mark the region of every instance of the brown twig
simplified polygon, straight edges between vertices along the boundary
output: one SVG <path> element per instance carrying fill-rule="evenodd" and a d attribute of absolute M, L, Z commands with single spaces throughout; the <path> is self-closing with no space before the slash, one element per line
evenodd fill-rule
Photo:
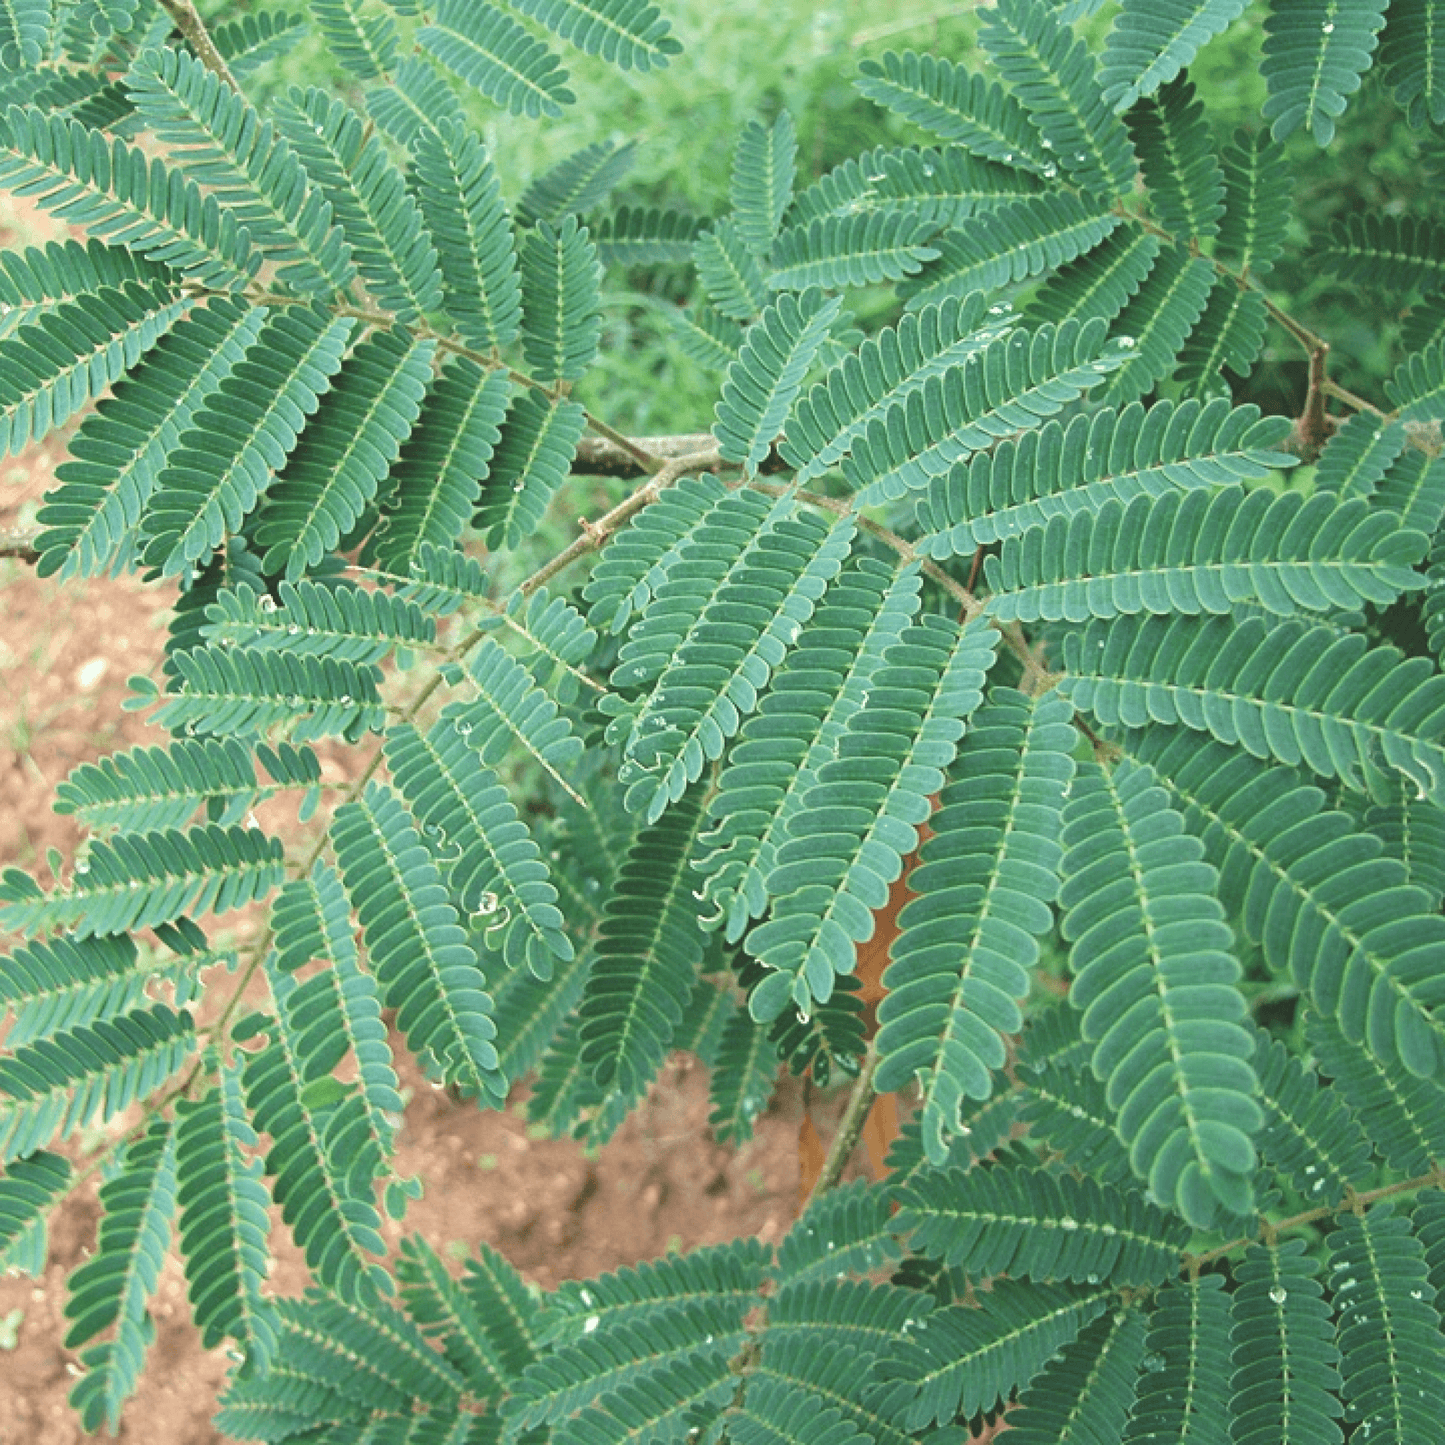
<path fill-rule="evenodd" d="M 600 547 L 620 525 L 655 499 L 662 491 L 685 475 L 720 465 L 722 458 L 714 446 L 662 462 L 646 483 L 616 505 L 596 522 L 581 522 L 582 532 L 570 545 L 524 581 L 518 590 L 524 595 L 530 595 L 581 556 Z"/>
<path fill-rule="evenodd" d="M 874 1098 L 873 1080 L 879 1060 L 874 1044 L 870 1042 L 863 1064 L 850 1092 L 845 1109 L 818 1178 L 809 1196 L 805 1209 L 839 1183 L 842 1173 L 859 1142 Z"/>
<path fill-rule="evenodd" d="M 1271 1239 L 1284 1232 L 1349 1211 L 1360 1212 L 1369 1205 L 1381 1199 L 1424 1188 L 1445 1188 L 1445 1174 L 1438 1166 L 1426 1174 L 1364 1192 L 1350 1191 L 1344 1199 L 1332 1205 L 1323 1205 L 1277 1221 L 1265 1221 L 1258 1234 L 1240 1237 L 1198 1254 L 1183 1253 L 1184 1266 L 1196 1275 L 1201 1267 L 1264 1238 Z"/>
<path fill-rule="evenodd" d="M 191 0 L 159 0 L 185 39 L 189 42 L 204 66 L 215 74 L 231 89 L 238 92 L 240 88 Z"/>
<path fill-rule="evenodd" d="M 40 533 L 39 529 L 14 529 L 0 531 L 0 558 L 12 558 L 32 565 L 39 561 L 40 554 L 36 545 Z"/>

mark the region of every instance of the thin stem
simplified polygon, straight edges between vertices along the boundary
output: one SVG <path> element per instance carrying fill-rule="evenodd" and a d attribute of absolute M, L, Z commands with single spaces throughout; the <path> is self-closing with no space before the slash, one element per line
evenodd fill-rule
<path fill-rule="evenodd" d="M 239 93 L 240 88 L 191 0 L 159 0 L 162 6 L 191 45 L 204 66 L 213 72 L 231 89 Z"/>
<path fill-rule="evenodd" d="M 714 447 L 664 461 L 646 483 L 616 505 L 594 524 L 578 519 L 583 531 L 569 546 L 526 579 L 518 590 L 524 595 L 530 595 L 573 562 L 602 545 L 621 524 L 656 498 L 660 492 L 685 475 L 721 465 L 721 455 Z"/>
<path fill-rule="evenodd" d="M 1445 1188 L 1445 1174 L 1438 1166 L 1426 1174 L 1364 1192 L 1352 1191 L 1338 1204 L 1320 1206 L 1277 1221 L 1266 1221 L 1257 1234 L 1241 1237 L 1196 1255 L 1185 1253 L 1182 1257 L 1186 1266 L 1194 1273 L 1204 1265 L 1257 1242 L 1266 1235 L 1270 1237 L 1348 1211 L 1358 1212 L 1379 1200 L 1426 1187 Z"/>
<path fill-rule="evenodd" d="M 854 516 L 860 528 L 881 541 L 906 561 L 918 560 L 918 552 L 913 544 L 870 518 L 855 512 L 851 501 L 799 490 L 796 494 L 799 500 L 840 516 Z M 981 613 L 984 605 L 971 591 L 929 559 L 922 559 L 921 570 L 959 603 L 967 620 Z M 754 481 L 753 485 L 769 495 L 781 496 L 791 490 L 790 486 Z"/>
<path fill-rule="evenodd" d="M 858 49 L 876 41 L 913 30 L 936 25 L 941 20 L 972 13 L 977 10 L 977 2 L 973 3 L 950 6 L 936 12 L 909 19 L 864 28 L 854 33 L 849 42 L 850 48 Z"/>
<path fill-rule="evenodd" d="M 657 474 L 665 464 L 663 460 L 647 451 L 625 435 L 600 420 L 584 409 L 587 427 L 631 456 L 645 472 Z M 508 368 L 508 377 L 514 382 L 542 392 L 550 397 L 557 395 L 553 389 L 522 372 Z M 479 359 L 475 353 L 460 352 L 470 355 L 473 360 Z"/>
<path fill-rule="evenodd" d="M 559 394 L 558 388 L 502 363 L 495 353 L 478 351 L 455 338 L 424 325 L 408 328 L 415 336 L 435 341 L 439 349 L 469 359 L 487 371 L 504 370 L 511 381 L 555 399 Z M 645 446 L 602 421 L 584 408 L 585 423 L 589 430 L 610 442 L 628 456 L 644 472 L 655 474 L 666 464 L 665 459 L 648 450 Z M 351 302 L 343 302 L 333 308 L 337 315 L 360 320 L 371 326 L 391 328 L 397 324 L 397 318 L 391 313 L 370 308 Z M 303 296 L 294 297 L 263 291 L 248 292 L 248 297 L 255 305 L 279 305 L 309 304 L 310 298 Z"/>
<path fill-rule="evenodd" d="M 1322 382 L 1322 389 L 1327 395 L 1331 396 L 1357 411 L 1370 413 L 1378 417 L 1386 417 L 1386 413 L 1376 406 L 1340 385 L 1326 376 Z"/>
<path fill-rule="evenodd" d="M 1328 342 L 1281 309 L 1260 287 L 1253 276 L 1236 271 L 1213 257 L 1206 257 L 1217 275 L 1231 279 L 1242 289 L 1254 290 L 1261 296 L 1268 314 L 1311 354 L 1323 348 L 1328 351 Z M 1178 238 L 1165 227 L 1128 209 L 1121 202 L 1114 208 L 1118 215 L 1140 227 L 1144 231 L 1170 243 L 1178 244 Z"/>
<path fill-rule="evenodd" d="M 986 549 L 984 545 L 980 544 L 976 548 L 966 585 L 967 589 L 971 592 L 975 590 L 978 577 L 981 571 Z"/>
<path fill-rule="evenodd" d="M 824 1194 L 837 1186 L 845 1167 L 860 1139 L 874 1098 L 873 1080 L 879 1060 L 874 1043 L 870 1041 L 863 1065 L 849 1094 L 845 1110 L 819 1176 L 809 1196 L 805 1209 Z"/>
<path fill-rule="evenodd" d="M 1058 679 L 1038 662 L 1018 622 L 1005 625 L 994 623 L 1001 635 L 1023 666 L 1025 690 L 1037 696 L 1051 689 Z M 921 563 L 923 573 L 942 587 L 945 592 L 960 604 L 964 623 L 981 614 L 987 604 L 933 561 L 925 558 Z M 917 549 L 904 538 L 866 517 L 858 515 L 857 520 L 861 528 L 882 541 L 906 560 L 917 560 Z M 796 494 L 799 499 L 839 515 L 854 515 L 851 502 L 801 491 Z M 753 485 L 771 495 L 780 495 L 789 490 L 786 486 L 755 481 Z"/>

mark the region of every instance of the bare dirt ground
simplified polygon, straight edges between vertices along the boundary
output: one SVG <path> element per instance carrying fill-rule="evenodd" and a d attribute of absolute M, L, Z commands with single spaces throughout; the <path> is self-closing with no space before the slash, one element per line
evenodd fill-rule
<path fill-rule="evenodd" d="M 412 1205 L 405 1223 L 454 1260 L 485 1239 L 541 1287 L 617 1268 L 676 1249 L 752 1234 L 774 1241 L 787 1231 L 797 1209 L 802 1092 L 788 1083 L 758 1123 L 756 1140 L 739 1150 L 718 1147 L 707 1128 L 707 1072 L 681 1055 L 671 1061 L 648 1101 L 594 1159 L 573 1142 L 531 1138 L 517 1096 L 506 1112 L 480 1113 L 424 1086 L 398 1050 L 404 1083 L 414 1087 L 398 1149 L 398 1171 L 425 1180 L 425 1197 Z M 17 561 L 0 559 L 0 867 L 16 864 L 45 873 L 49 846 L 69 854 L 81 837 L 71 820 L 51 813 L 54 787 L 76 764 L 122 748 L 165 740 L 140 715 L 121 711 L 128 676 L 157 669 L 171 594 L 130 578 L 59 584 Z M 52 1221 L 50 1261 L 42 1279 L 0 1279 L 0 1441 L 8 1445 L 69 1445 L 85 1438 L 65 1400 L 79 1366 L 63 1346 L 65 1277 L 93 1248 L 99 1211 L 94 1178 L 76 1192 Z M 222 1439 L 208 1423 L 228 1365 L 223 1350 L 203 1351 L 190 1319 L 179 1262 L 168 1261 L 154 1308 L 157 1332 L 139 1392 L 127 1408 L 119 1439 L 151 1445 L 209 1445 Z M 0 462 L 0 530 L 29 525 L 62 451 L 59 445 Z M 306 1268 L 278 1221 L 273 1292 L 296 1295 L 306 1287 Z M 49 237 L 34 215 L 6 215 L 0 245 L 34 244 Z M 66 1148 L 78 1160 L 105 1144 L 105 1136 L 83 1134 Z M 811 1110 L 824 1140 L 832 1136 L 836 1102 Z M 336 752 L 325 763 L 344 777 L 346 755 Z"/>

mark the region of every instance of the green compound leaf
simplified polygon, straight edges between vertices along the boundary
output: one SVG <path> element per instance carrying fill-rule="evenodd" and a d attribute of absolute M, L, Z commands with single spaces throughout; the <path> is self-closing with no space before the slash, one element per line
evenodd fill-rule
<path fill-rule="evenodd" d="M 0 1182 L 0 1268 L 17 1271 L 38 1278 L 43 1271 L 47 1254 L 46 1221 L 48 1213 L 65 1194 L 72 1177 L 70 1162 L 62 1156 L 45 1150 L 37 1150 L 24 1158 L 10 1161 Z"/>
<path fill-rule="evenodd" d="M 1264 57 L 1260 69 L 1270 92 L 1262 112 L 1278 142 L 1302 127 L 1323 147 L 1333 140 L 1336 121 L 1346 108 L 1347 98 L 1359 88 L 1362 74 L 1369 66 L 1385 17 L 1385 6 L 1377 0 L 1294 0 L 1273 7 L 1265 23 Z"/>
<path fill-rule="evenodd" d="M 902 1337 L 881 1363 L 878 1371 L 902 1400 L 893 1417 L 908 1432 L 990 1408 L 1027 1383 L 1051 1357 L 1108 1307 L 1111 1297 L 1106 1288 L 1094 1287 L 1083 1289 L 1000 1280 L 979 1297 L 977 1307 L 954 1306 L 933 1312 L 920 1328 Z"/>
<path fill-rule="evenodd" d="M 1089 51 L 1043 7 L 1026 0 L 999 0 L 980 33 L 980 41 L 992 56 L 1001 75 L 1027 109 L 1048 157 L 1042 173 L 1047 177 L 1059 170 L 1088 194 L 1111 198 L 1130 190 L 1138 164 L 1126 129 L 1108 107 Z"/>
<path fill-rule="evenodd" d="M 796 297 L 788 293 L 780 296 L 745 334 L 739 357 L 728 367 L 713 429 L 723 459 L 742 463 L 748 475 L 754 473 L 767 456 L 804 384 L 805 377 L 840 310 L 841 298 L 825 299 L 821 290 L 813 286 Z"/>
<path fill-rule="evenodd" d="M 701 961 L 704 937 L 699 926 L 688 861 L 701 818 L 697 790 L 639 833 L 620 870 L 599 929 L 595 959 L 580 1006 L 579 1057 L 602 1088 L 618 1090 L 628 1101 L 640 1097 L 660 1068 L 693 989 L 696 966 Z"/>
<path fill-rule="evenodd" d="M 517 337 L 521 320 L 521 290 L 511 226 L 492 161 L 477 135 L 462 124 L 442 119 L 435 128 L 428 127 L 418 132 L 414 173 L 422 217 L 437 248 L 445 307 L 467 344 L 481 351 L 506 345 Z"/>
<path fill-rule="evenodd" d="M 874 934 L 875 912 L 887 904 L 889 889 L 918 842 L 918 829 L 927 819 L 973 713 L 982 701 L 982 683 L 993 661 L 996 633 L 974 620 L 961 629 L 946 618 L 930 614 L 887 647 L 862 704 L 846 721 L 833 759 L 823 764 L 790 819 L 765 888 L 774 899 L 771 916 L 748 935 L 744 947 L 771 972 L 750 995 L 750 1011 L 760 1022 L 776 1018 L 791 1004 L 806 1013 L 832 996 L 836 977 L 854 972 L 858 944 Z"/>
<path fill-rule="evenodd" d="M 892 964 L 884 974 L 885 996 L 878 1009 L 878 1088 L 895 1090 L 917 1076 L 922 1090 L 921 1131 L 930 1162 L 942 1164 L 966 1098 L 986 1099 L 995 1085 L 991 1074 L 1006 1062 L 1003 1039 L 1020 1031 L 1031 962 L 1038 957 L 1037 937 L 1049 930 L 1062 852 L 1057 842 L 1072 765 L 1073 734 L 1067 710 L 1056 697 L 1033 701 L 999 688 L 976 714 L 929 825 L 932 833 L 908 879 L 912 898 L 899 914 L 900 935 L 891 945 Z M 984 835 L 995 841 L 987 852 L 975 841 Z"/>
<path fill-rule="evenodd" d="M 57 1138 L 62 1140 L 84 1125 L 101 1126 L 172 1079 L 183 1067 L 196 1046 L 195 1027 L 189 1014 L 159 1004 L 63 1032 L 18 1049 L 0 1064 L 0 1161 L 9 1166 Z"/>
<path fill-rule="evenodd" d="M 70 1275 L 65 1314 L 71 1322 L 64 1344 L 74 1350 L 115 1324 L 114 1338 L 81 1351 L 81 1359 L 87 1370 L 68 1396 L 86 1430 L 95 1431 L 103 1421 L 113 1433 L 118 1430 L 121 1408 L 136 1386 L 147 1348 L 156 1332 L 145 1307 L 155 1291 L 171 1237 L 177 1190 L 175 1128 L 170 1120 L 156 1119 L 141 1137 L 127 1146 L 118 1161 L 118 1173 L 101 1188 L 102 1217 L 96 1253 Z"/>
<path fill-rule="evenodd" d="M 191 426 L 168 452 L 140 522 L 149 537 L 143 559 L 169 577 L 186 574 L 217 548 L 255 510 L 286 456 L 296 448 L 307 416 L 312 415 L 343 365 L 343 354 L 356 325 L 350 320 L 302 307 L 289 307 L 272 312 L 245 354 L 191 419 Z"/>
<path fill-rule="evenodd" d="M 1092 1071 L 1104 1083 L 1134 1170 L 1156 1201 L 1178 1210 L 1197 1227 L 1208 1228 L 1222 1206 L 1236 1215 L 1249 1212 L 1256 1158 L 1251 1139 L 1264 1122 L 1254 1098 L 1253 1039 L 1240 1023 L 1246 1013 L 1230 932 L 1215 896 L 1218 877 L 1150 769 L 1125 760 L 1109 774 L 1096 765 L 1081 765 L 1064 818 L 1063 933 L 1073 941 L 1071 1004 L 1082 1013 L 1082 1035 L 1093 1044 Z"/>
<path fill-rule="evenodd" d="M 1238 625 L 1213 617 L 1167 619 L 1151 616 L 1091 623 L 1067 646 L 1067 693 L 1107 725 L 1182 724 L 1259 757 L 1300 765 L 1359 789 L 1365 775 L 1387 777 L 1395 770 L 1431 797 L 1445 784 L 1445 744 L 1439 738 L 1438 699 L 1445 685 L 1424 658 L 1405 659 L 1393 646 L 1372 647 L 1364 636 L 1251 616 Z"/>
<path fill-rule="evenodd" d="M 747 323 L 767 306 L 770 294 L 759 260 L 747 247 L 735 223 L 729 218 L 723 218 L 698 236 L 693 245 L 693 258 L 699 279 L 713 308 L 721 317 Z"/>
<path fill-rule="evenodd" d="M 1386 84 L 1390 86 L 1397 104 L 1405 111 L 1411 128 L 1421 130 L 1428 124 L 1445 125 L 1445 19 L 1429 0 L 1392 0 L 1388 14 L 1388 24 L 1382 38 L 1379 59 Z"/>
<path fill-rule="evenodd" d="M 421 222 L 417 203 L 408 190 L 401 170 L 391 161 L 380 138 L 368 133 L 361 117 L 338 98 L 314 88 L 294 91 L 278 106 L 279 122 L 294 146 L 311 180 L 320 187 L 352 247 L 356 268 L 373 298 L 402 323 L 413 322 L 439 305 L 441 282 L 435 248 Z"/>
<path fill-rule="evenodd" d="M 1149 96 L 1176 78 L 1207 42 L 1230 25 L 1245 8 L 1245 0 L 1155 0 L 1123 0 L 1105 44 L 1101 65 L 1100 80 L 1104 93 L 1117 112 L 1124 112 L 1140 97 Z"/>
<path fill-rule="evenodd" d="M 576 97 L 566 86 L 567 73 L 555 55 L 506 12 L 484 0 L 441 0 L 433 23 L 425 25 L 417 34 L 417 44 L 454 74 L 515 116 L 559 118 Z"/>
<path fill-rule="evenodd" d="M 917 274 L 924 263 L 936 259 L 940 253 L 928 243 L 936 230 L 935 221 L 903 211 L 828 217 L 781 233 L 772 246 L 767 284 L 778 290 L 805 290 L 813 285 L 831 290 L 882 283 Z"/>
<path fill-rule="evenodd" d="M 66 302 L 0 340 L 0 454 L 20 451 L 59 427 L 116 381 L 162 338 L 181 317 L 186 303 L 177 299 L 174 286 L 160 281 L 148 284 L 132 281 Z"/>
<path fill-rule="evenodd" d="M 181 51 L 147 50 L 137 57 L 125 79 L 140 116 L 159 137 L 171 145 L 193 179 L 212 187 L 268 258 L 281 264 L 280 277 L 301 292 L 325 294 L 346 287 L 354 273 L 350 247 L 333 220 L 332 206 L 312 184 L 289 144 L 239 95 L 197 60 Z"/>
<path fill-rule="evenodd" d="M 397 1023 L 430 1078 L 454 1084 L 464 1092 L 501 1102 L 508 1086 L 498 1067 L 491 999 L 484 990 L 485 980 L 429 852 L 423 847 L 417 826 L 396 792 L 372 782 L 361 799 L 342 805 L 332 826 L 332 836 L 347 893 L 358 916 L 386 1007 L 399 1009 Z"/>
<path fill-rule="evenodd" d="M 204 804 L 211 820 L 227 826 L 240 822 L 257 802 L 284 788 L 314 788 L 321 776 L 319 760 L 311 749 L 282 744 L 279 748 L 259 747 L 254 754 L 238 741 L 176 739 L 167 748 L 139 747 L 78 766 L 57 786 L 55 812 L 74 816 L 93 829 L 141 832 L 185 827 Z M 270 782 L 258 781 L 255 764 L 258 757 Z"/>
<path fill-rule="evenodd" d="M 473 515 L 501 435 L 500 427 L 506 412 L 510 385 L 504 370 L 487 371 L 466 357 L 453 357 L 444 362 L 422 402 L 420 415 L 389 473 L 387 507 L 370 542 L 376 564 L 388 571 L 408 576 L 425 567 L 424 557 L 446 556 L 463 535 Z"/>
<path fill-rule="evenodd" d="M 890 51 L 877 59 L 865 58 L 860 63 L 857 87 L 862 94 L 946 140 L 958 144 L 979 157 L 1041 173 L 1050 160 L 1029 115 L 1019 100 L 980 72 L 964 70 L 943 57 L 906 51 L 901 54 Z"/>
<path fill-rule="evenodd" d="M 751 119 L 742 129 L 735 149 L 731 185 L 734 224 L 749 250 L 761 258 L 768 254 L 793 196 L 797 143 L 792 116 L 784 108 L 770 127 Z"/>
<path fill-rule="evenodd" d="M 1404 864 L 1386 855 L 1382 840 L 1345 811 L 1326 808 L 1324 794 L 1291 768 L 1272 767 L 1185 729 L 1156 729 L 1137 752 L 1157 770 L 1185 805 L 1191 828 L 1205 839 L 1211 861 L 1221 870 L 1221 899 L 1238 914 L 1245 936 L 1261 944 L 1271 967 L 1289 973 L 1326 1016 L 1344 1026 L 1353 1045 L 1366 1047 L 1380 1063 L 1424 1079 L 1436 1073 L 1445 1054 L 1445 1030 L 1432 1002 L 1439 975 L 1433 956 L 1435 937 L 1445 937 L 1445 922 L 1436 917 L 1429 893 L 1410 883 Z"/>
<path fill-rule="evenodd" d="M 0 927 L 30 934 L 65 928 L 75 938 L 124 933 L 203 911 L 226 912 L 264 896 L 283 880 L 283 852 L 280 840 L 255 828 L 206 824 L 183 832 L 177 828 L 125 834 L 92 843 L 86 858 L 78 863 L 69 884 L 46 894 L 18 870 L 8 869 L 0 880 Z"/>
<path fill-rule="evenodd" d="M 579 403 L 528 390 L 512 398 L 501 427 L 498 445 L 478 501 L 474 525 L 485 530 L 488 544 L 494 551 L 515 548 L 539 530 L 552 499 L 569 474 L 587 424 L 586 411 Z"/>
<path fill-rule="evenodd" d="M 547 383 L 580 379 L 595 358 L 601 331 L 599 308 L 600 269 L 596 249 L 586 229 L 570 214 L 556 228 L 542 219 L 526 234 L 519 259 L 522 311 L 521 335 L 524 358 L 534 377 Z"/>
<path fill-rule="evenodd" d="M 1381 1202 L 1362 1215 L 1342 1214 L 1337 1231 L 1331 1235 L 1330 1286 L 1336 1312 L 1344 1399 L 1351 1418 L 1359 1420 L 1361 1433 L 1403 1440 L 1434 1430 L 1445 1404 L 1445 1345 L 1429 1279 L 1424 1245 L 1411 1232 L 1409 1218 L 1394 1213 L 1391 1204 Z"/>
<path fill-rule="evenodd" d="M 1231 408 L 1222 398 L 1205 403 L 1161 401 L 1147 408 L 1136 402 L 1117 410 L 1104 409 L 1026 431 L 932 480 L 919 505 L 919 521 L 925 532 L 919 549 L 941 561 L 953 556 L 972 557 L 977 548 L 1051 524 L 1051 518 L 1098 512 L 1112 497 L 1126 502 L 1139 495 L 1162 496 L 1171 491 L 1224 486 L 1237 481 L 1263 480 L 1292 459 L 1274 448 L 1289 428 L 1282 418 L 1260 418 L 1257 407 Z"/>
<path fill-rule="evenodd" d="M 197 413 L 248 352 L 261 330 L 267 312 L 218 297 L 190 310 L 113 388 L 84 419 L 70 444 L 70 458 L 55 469 L 60 486 L 49 491 L 37 518 L 44 529 L 37 541 L 40 576 L 87 577 L 132 565 L 140 537 L 139 522 L 172 450 Z"/>
<path fill-rule="evenodd" d="M 1121 1308 L 1090 1323 L 1059 1354 L 1050 1359 L 1021 1396 L 1009 1428 L 1020 1430 L 1022 1439 L 1118 1440 L 1134 1402 L 1139 1362 L 1145 1334 L 1145 1319 L 1140 1309 Z"/>
<path fill-rule="evenodd" d="M 1230 1302 L 1221 1275 L 1205 1275 L 1169 1283 L 1155 1296 L 1134 1406 L 1122 1445 L 1145 1445 L 1172 1439 L 1207 1445 L 1229 1445 L 1231 1437 L 1230 1356 Z"/>
<path fill-rule="evenodd" d="M 924 1173 L 895 1193 L 901 1208 L 896 1223 L 916 1250 L 978 1278 L 1002 1276 L 1083 1283 L 1109 1277 L 1116 1285 L 1140 1286 L 1162 1282 L 1177 1271 L 1179 1250 L 1189 1236 L 1185 1226 L 1134 1194 L 1127 1196 L 1086 1179 L 1021 1168 L 980 1167 L 969 1170 L 948 1169 Z"/>
<path fill-rule="evenodd" d="M 203 284 L 223 291 L 243 287 L 264 260 L 243 221 L 229 208 L 223 210 L 213 195 L 203 195 L 196 182 L 120 140 L 111 140 L 69 116 L 13 106 L 0 119 L 0 187 L 31 198 L 59 220 L 82 225 L 96 238 L 119 237 L 130 249 L 172 266 Z"/>
<path fill-rule="evenodd" d="M 1335 1393 L 1340 1388 L 1339 1355 L 1319 1281 L 1317 1261 L 1306 1253 L 1306 1240 L 1296 1237 L 1273 1244 L 1252 1246 L 1235 1271 L 1236 1287 L 1231 1298 L 1233 1356 L 1234 1440 L 1242 1445 L 1338 1445 L 1344 1438 L 1336 1422 L 1342 1410 Z"/>
<path fill-rule="evenodd" d="M 671 25 L 651 0 L 516 0 L 516 7 L 580 49 L 626 71 L 645 72 L 666 67 L 672 58 L 682 52 L 682 44 L 670 33 Z"/>
<path fill-rule="evenodd" d="M 315 566 L 347 536 L 377 496 L 417 422 L 432 373 L 436 344 L 431 338 L 414 339 L 401 329 L 373 333 L 348 355 L 301 440 L 270 488 L 255 524 L 255 536 L 264 571 L 293 580 Z"/>
<path fill-rule="evenodd" d="M 562 930 L 564 922 L 548 867 L 501 782 L 458 731 L 455 721 L 441 720 L 425 734 L 406 724 L 388 733 L 387 752 L 393 775 L 424 828 L 441 835 L 443 853 L 458 853 L 448 870 L 448 883 L 463 910 L 479 914 L 487 946 L 501 953 L 509 970 L 525 963 L 539 980 L 550 978 L 557 959 L 565 963 L 574 957 L 573 946 Z"/>
<path fill-rule="evenodd" d="M 1253 602 L 1278 615 L 1357 608 L 1367 600 L 1383 606 L 1422 583 L 1414 568 L 1426 549 L 1425 534 L 1400 530 L 1391 516 L 1358 500 L 1341 504 L 1327 494 L 1249 492 L 1231 487 L 1211 493 L 1203 489 L 1136 497 L 1126 506 L 1110 498 L 1096 512 L 1054 517 L 1046 527 L 1005 539 L 999 555 L 986 560 L 990 613 L 1003 621 L 1083 620 L 1136 612 L 1229 614 L 1238 603 Z"/>
<path fill-rule="evenodd" d="M 264 1369 L 275 1355 L 276 1325 L 271 1304 L 263 1293 L 269 1266 L 269 1197 L 260 1177 L 262 1165 L 248 1153 L 260 1142 L 245 1114 L 238 1068 L 222 1065 L 217 1082 L 199 1100 L 178 1102 L 176 1164 L 179 1181 L 177 1197 L 181 1212 L 180 1239 L 193 1315 L 206 1349 L 229 1337 L 237 1342 L 255 1368 Z"/>
<path fill-rule="evenodd" d="M 755 492 L 720 510 L 714 525 L 701 527 L 694 543 L 683 549 L 675 566 L 676 578 L 659 587 L 655 601 L 634 626 L 611 679 L 615 687 L 656 679 L 656 687 L 631 717 L 626 736 L 619 780 L 627 785 L 625 806 L 652 822 L 696 780 L 752 711 L 787 649 L 811 618 L 817 601 L 847 559 L 856 530 L 850 518 L 828 521 L 783 499 L 771 506 Z M 727 557 L 716 536 L 731 524 L 745 543 L 722 569 L 715 562 Z M 710 598 L 697 596 L 700 575 L 716 573 Z M 693 613 L 693 600 L 704 604 Z"/>

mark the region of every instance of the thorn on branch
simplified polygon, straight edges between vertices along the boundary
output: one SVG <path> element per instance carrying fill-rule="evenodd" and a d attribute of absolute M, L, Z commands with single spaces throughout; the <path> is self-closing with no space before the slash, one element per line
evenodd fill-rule
<path fill-rule="evenodd" d="M 1310 352 L 1308 389 L 1303 412 L 1295 424 L 1291 446 L 1304 462 L 1311 463 L 1318 457 L 1335 428 L 1335 422 L 1325 411 L 1327 377 L 1326 370 L 1329 346 L 1321 340 Z"/>

